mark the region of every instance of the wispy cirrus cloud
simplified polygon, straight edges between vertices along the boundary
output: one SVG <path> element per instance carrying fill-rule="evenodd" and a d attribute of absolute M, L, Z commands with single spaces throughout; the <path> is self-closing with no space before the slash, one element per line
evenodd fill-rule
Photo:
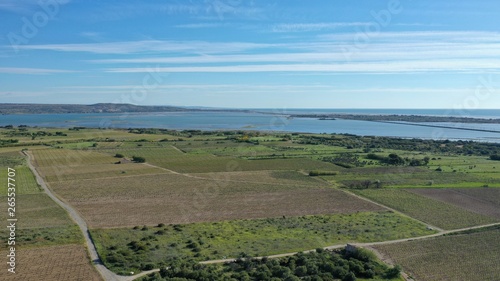
<path fill-rule="evenodd" d="M 351 88 L 347 89 L 329 85 L 305 85 L 283 84 L 267 84 L 262 85 L 250 84 L 169 84 L 167 85 L 159 85 L 154 89 L 158 91 L 167 90 L 181 91 L 186 90 L 198 91 L 202 90 L 211 91 L 215 90 L 224 92 L 243 91 L 271 92 L 280 91 L 292 92 L 323 91 L 335 93 L 418 93 L 422 92 L 433 93 L 454 94 L 461 93 L 468 90 L 461 88 L 407 88 L 403 87 L 397 88 L 377 88 L 373 87 L 363 88 Z M 98 91 L 102 93 L 121 93 L 125 90 L 132 89 L 138 85 L 129 84 L 131 85 L 117 85 L 95 86 L 78 85 L 74 86 L 53 87 L 47 90 L 53 92 L 73 92 Z"/>
<path fill-rule="evenodd" d="M 44 4 L 44 1 L 34 0 L 2 0 L 0 3 L 0 11 L 4 11 L 21 14 L 28 14 L 41 9 L 40 4 Z M 59 5 L 68 4 L 72 0 L 53 0 Z"/>
<path fill-rule="evenodd" d="M 368 62 L 345 63 L 317 64 L 276 64 L 242 65 L 218 66 L 157 67 L 154 72 L 165 73 L 244 73 L 267 72 L 320 72 L 343 73 L 408 73 L 431 72 L 465 72 L 500 71 L 500 59 L 495 60 L 444 60 L 422 61 L 414 61 L 410 60 L 402 61 Z M 105 70 L 106 72 L 117 73 L 147 73 L 151 71 L 151 68 L 134 67 L 136 68 L 110 68 Z"/>
<path fill-rule="evenodd" d="M 184 24 L 174 26 L 177 28 L 191 29 L 208 28 L 214 28 L 223 26 L 226 24 L 220 23 L 195 23 L 193 24 Z"/>
<path fill-rule="evenodd" d="M 256 6 L 253 1 L 227 0 L 190 0 L 188 1 L 131 1 L 119 1 L 111 3 L 105 2 L 99 4 L 99 9 L 91 16 L 91 20 L 96 21 L 109 21 L 122 20 L 154 14 L 173 15 L 182 15 L 204 20 L 219 21 L 224 20 L 231 17 L 241 19 L 261 19 L 266 12 L 265 8 Z"/>
<path fill-rule="evenodd" d="M 55 74 L 68 73 L 72 73 L 76 71 L 67 70 L 55 69 L 31 68 L 27 68 L 7 67 L 0 67 L 0 73 L 9 74 L 14 74 L 35 75 L 42 75 Z"/>
<path fill-rule="evenodd" d="M 342 51 L 342 47 L 347 47 L 347 45 L 336 45 L 335 51 L 325 52 L 305 52 L 285 53 L 281 52 L 262 54 L 210 55 L 174 56 L 162 57 L 132 58 L 90 60 L 87 62 L 102 64 L 203 64 L 228 63 L 274 63 L 278 62 L 285 63 L 322 63 L 329 62 L 336 63 L 345 62 L 345 55 Z M 465 44 L 461 45 L 451 44 L 436 43 L 434 44 L 423 44 L 418 46 L 406 44 L 378 44 L 374 45 L 368 50 L 360 53 L 351 59 L 350 62 L 359 61 L 369 62 L 372 61 L 417 60 L 468 59 L 495 58 L 500 57 L 500 43 L 496 44 Z M 300 46 L 290 46 L 290 48 L 317 48 L 328 49 L 327 46 L 318 45 Z"/>
<path fill-rule="evenodd" d="M 164 72 L 211 72 L 216 73 L 239 72 L 280 72 L 375 73 L 469 72 L 496 71 L 500 69 L 499 59 L 500 55 L 500 32 L 450 31 L 426 31 L 424 32 L 390 32 L 374 34 L 369 44 L 354 56 L 346 59 L 345 51 L 353 46 L 348 39 L 355 37 L 356 33 L 331 34 L 319 36 L 316 40 L 269 44 L 263 43 L 239 42 L 170 41 L 153 40 L 99 43 L 30 45 L 21 46 L 22 49 L 64 52 L 84 52 L 96 54 L 109 54 L 124 55 L 120 58 L 86 60 L 86 62 L 104 64 L 108 65 L 102 72 L 115 73 L 147 72 L 151 69 L 132 67 L 110 67 L 114 64 L 155 64 Z M 137 57 L 143 55 L 148 57 Z"/>
<path fill-rule="evenodd" d="M 486 48 L 496 48 L 500 42 L 500 33 L 494 32 L 484 32 L 462 31 L 455 32 L 443 31 L 426 31 L 424 32 L 403 32 L 365 33 L 361 34 L 353 33 L 324 34 L 307 42 L 299 39 L 297 42 L 279 43 L 227 42 L 201 41 L 173 41 L 151 40 L 72 44 L 51 44 L 18 46 L 20 49 L 31 50 L 43 50 L 65 52 L 83 52 L 101 54 L 126 54 L 157 53 L 216 54 L 247 53 L 258 50 L 271 54 L 281 51 L 305 50 L 317 53 L 334 53 L 343 48 L 353 46 L 358 35 L 368 38 L 368 43 L 360 54 L 374 52 L 392 52 L 399 53 L 421 51 L 435 51 L 452 52 L 460 50 L 474 51 Z"/>
<path fill-rule="evenodd" d="M 238 52 L 247 51 L 253 49 L 266 48 L 275 46 L 275 44 L 247 43 L 243 42 L 221 42 L 185 41 L 172 41 L 150 40 L 144 40 L 140 41 L 131 41 L 119 42 L 97 43 L 75 44 L 57 44 L 31 45 L 19 46 L 20 49 L 29 50 L 41 50 L 65 52 L 83 52 L 99 54 L 122 54 L 145 53 L 164 53 L 168 52 L 203 53 L 213 53 Z"/>
<path fill-rule="evenodd" d="M 345 42 L 346 41 L 352 41 L 356 39 L 356 36 L 367 38 L 373 43 L 382 41 L 389 42 L 413 42 L 417 41 L 424 42 L 468 42 L 489 41 L 500 42 L 500 32 L 476 31 L 405 31 L 401 32 L 368 32 L 324 34 L 317 36 L 320 40 Z"/>
<path fill-rule="evenodd" d="M 276 24 L 271 27 L 270 31 L 273 32 L 279 33 L 302 32 L 306 32 L 327 30 L 341 28 L 349 27 L 364 26 L 372 24 L 368 22 L 331 22 L 329 23 L 323 22 L 321 23 L 290 23 Z"/>

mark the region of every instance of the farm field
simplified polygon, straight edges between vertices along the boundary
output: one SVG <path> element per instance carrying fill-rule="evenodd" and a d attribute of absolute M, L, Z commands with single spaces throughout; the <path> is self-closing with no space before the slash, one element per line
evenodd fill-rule
<path fill-rule="evenodd" d="M 500 187 L 500 180 L 496 178 L 494 173 L 478 173 L 456 172 L 438 172 L 432 169 L 421 167 L 364 167 L 362 168 L 355 168 L 337 171 L 336 175 L 330 176 L 321 176 L 326 180 L 333 183 L 338 183 L 348 187 L 356 187 L 361 183 L 367 181 L 373 182 L 378 181 L 382 187 L 393 188 L 480 188 L 485 186 L 494 187 Z"/>
<path fill-rule="evenodd" d="M 120 177 L 133 175 L 152 174 L 165 173 L 160 169 L 143 165 L 128 165 L 114 164 L 121 159 L 105 154 L 92 151 L 71 150 L 61 149 L 47 149 L 43 150 L 37 150 L 32 152 L 35 157 L 36 163 L 47 182 L 66 181 L 71 181 L 89 179 L 94 179 L 102 177 Z"/>
<path fill-rule="evenodd" d="M 307 158 L 293 159 L 280 159 L 278 156 L 273 159 L 257 160 L 249 160 L 237 157 L 239 155 L 231 157 L 225 156 L 216 156 L 208 153 L 200 154 L 194 154 L 184 153 L 173 146 L 169 145 L 161 147 L 125 148 L 121 148 L 109 150 L 102 150 L 113 155 L 117 153 L 122 154 L 128 157 L 139 156 L 146 158 L 149 163 L 181 173 L 197 173 L 241 171 L 264 170 L 288 170 L 315 169 L 335 169 L 334 165 L 320 161 Z"/>
<path fill-rule="evenodd" d="M 226 181 L 248 182 L 259 183 L 272 184 L 296 186 L 295 185 L 317 187 L 327 187 L 328 183 L 317 178 L 306 176 L 302 173 L 294 171 L 283 171 L 278 170 L 274 171 L 242 171 L 228 172 L 206 173 L 196 173 L 188 174 L 191 176 L 213 180 Z"/>
<path fill-rule="evenodd" d="M 319 134 L 315 135 L 244 132 L 161 131 L 152 129 L 114 130 L 77 129 L 29 129 L 33 134 L 20 137 L 21 142 L 0 149 L 0 166 L 15 166 L 20 187 L 18 191 L 20 228 L 17 236 L 24 250 L 83 245 L 82 235 L 66 213 L 40 190 L 19 151 L 25 147 L 35 161 L 36 167 L 51 190 L 78 211 L 88 224 L 101 256 L 113 271 L 125 274 L 167 265 L 174 259 L 183 260 L 192 258 L 198 261 L 236 257 L 279 254 L 353 242 L 377 242 L 405 238 L 413 238 L 438 232 L 498 222 L 500 176 L 496 173 L 497 163 L 484 155 L 485 150 L 495 154 L 497 147 L 487 144 L 466 143 L 467 155 L 454 143 Z M 143 157 L 145 163 L 133 163 L 133 157 Z M 374 201 L 381 205 L 353 196 L 349 192 Z M 392 212 L 383 206 L 394 209 L 408 216 Z M 397 164 L 389 164 L 388 159 L 398 160 Z M 7 233 L 0 230 L 0 237 L 5 238 Z"/>
<path fill-rule="evenodd" d="M 484 188 L 479 191 L 479 192 L 474 189 L 462 189 L 458 191 L 466 195 L 472 196 L 481 200 L 487 201 L 497 205 L 500 205 L 500 189 L 496 188 L 494 188 L 488 189 Z"/>
<path fill-rule="evenodd" d="M 340 213 L 351 213 L 359 211 L 379 211 L 383 208 L 363 200 L 359 199 L 300 174 L 295 175 L 297 179 L 288 179 L 281 183 L 274 182 L 266 183 L 256 176 L 253 181 L 247 176 L 241 181 L 237 176 L 225 175 L 223 179 L 208 179 L 170 173 L 146 176 L 133 176 L 122 178 L 107 178 L 69 182 L 51 182 L 52 189 L 80 211 L 92 227 L 119 227 L 141 225 L 155 225 L 159 223 L 169 224 L 274 217 Z M 283 173 L 269 173 L 267 177 L 282 177 Z"/>
<path fill-rule="evenodd" d="M 419 240 L 387 245 L 375 246 L 376 249 L 394 262 L 401 265 L 404 271 L 420 281 L 451 280 L 486 281 L 500 280 L 499 262 L 500 254 L 500 230 L 497 229 L 488 231 L 466 234 L 447 236 L 423 240 Z"/>
<path fill-rule="evenodd" d="M 436 233 L 427 229 L 424 225 L 415 221 L 387 211 L 382 212 L 362 212 L 350 214 L 326 215 L 227 221 L 222 222 L 175 225 L 159 225 L 151 227 L 141 226 L 124 229 L 94 229 L 91 234 L 98 243 L 98 248 L 107 266 L 118 272 L 123 269 L 127 272 L 150 267 L 158 267 L 162 262 L 188 258 L 193 258 L 198 261 L 231 258 L 236 258 L 243 255 L 256 256 L 264 256 L 283 253 L 295 252 L 333 245 L 340 245 L 349 242 L 367 242 L 393 240 Z"/>
<path fill-rule="evenodd" d="M 478 189 L 411 189 L 410 192 L 420 195 L 443 202 L 465 209 L 472 212 L 494 218 L 500 221 L 500 189 L 484 188 Z"/>
<path fill-rule="evenodd" d="M 38 185 L 32 173 L 28 167 L 23 165 L 15 165 L 9 167 L 15 167 L 16 173 L 16 194 L 21 195 L 34 194 L 39 194 L 42 190 Z M 0 167 L 2 172 L 0 175 L 0 181 L 3 183 L 7 182 L 7 174 L 8 166 Z M 2 184 L 0 187 L 0 194 L 5 195 L 7 194 L 7 185 Z M 19 164 L 23 162 L 24 160 L 17 162 Z"/>
<path fill-rule="evenodd" d="M 372 189 L 370 190 L 357 190 L 355 193 L 371 199 L 378 202 L 395 209 L 405 214 L 436 227 L 438 227 L 446 230 L 463 228 L 473 226 L 481 225 L 498 222 L 498 219 L 493 218 L 471 212 L 459 207 L 415 194 L 407 190 L 395 189 Z"/>
<path fill-rule="evenodd" d="M 18 262 L 15 275 L 3 270 L 0 271 L 0 280 L 11 281 L 41 280 L 46 281 L 76 280 L 87 281 L 99 281 L 103 279 L 100 276 L 94 269 L 88 257 L 86 248 L 82 245 L 69 244 L 71 245 L 61 245 L 44 247 L 30 248 L 26 249 L 22 247 L 17 253 L 17 258 Z M 3 248 L 0 255 L 4 257 L 8 254 Z"/>
<path fill-rule="evenodd" d="M 101 280 L 100 276 L 90 263 L 86 249 L 83 244 L 83 237 L 80 230 L 69 217 L 65 210 L 56 204 L 37 184 L 34 176 L 18 151 L 17 155 L 3 156 L 3 162 L 9 166 L 0 167 L 1 172 L 0 177 L 1 182 L 7 182 L 7 167 L 15 168 L 16 174 L 15 178 L 16 190 L 16 216 L 18 220 L 16 224 L 16 275 L 11 274 L 4 270 L 0 273 L 0 280 Z M 7 210 L 7 184 L 1 186 L 0 206 L 1 210 Z M 3 227 L 0 231 L 0 239 L 5 242 L 10 234 L 7 228 Z M 0 212 L 0 218 L 3 222 L 7 220 L 7 212 Z M 1 252 L 1 256 L 7 256 L 5 247 Z M 5 149 L 0 149 L 1 153 Z"/>

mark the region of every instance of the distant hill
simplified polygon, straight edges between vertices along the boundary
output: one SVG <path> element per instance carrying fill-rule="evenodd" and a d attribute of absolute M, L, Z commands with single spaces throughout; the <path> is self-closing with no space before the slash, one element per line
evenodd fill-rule
<path fill-rule="evenodd" d="M 50 113 L 54 114 L 67 113 L 123 113 L 146 112 L 175 112 L 198 111 L 198 109 L 192 109 L 169 106 L 140 106 L 129 104 L 121 104 L 103 103 L 88 105 L 66 104 L 16 104 L 0 103 L 0 114 L 46 114 Z"/>

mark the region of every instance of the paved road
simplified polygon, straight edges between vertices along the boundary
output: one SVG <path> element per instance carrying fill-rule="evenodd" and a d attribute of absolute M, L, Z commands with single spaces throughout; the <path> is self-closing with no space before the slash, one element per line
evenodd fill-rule
<path fill-rule="evenodd" d="M 105 281 L 130 281 L 153 272 L 160 271 L 158 270 L 154 270 L 131 276 L 121 276 L 114 273 L 105 267 L 97 253 L 95 245 L 90 235 L 87 224 L 77 211 L 68 204 L 53 194 L 44 181 L 32 163 L 34 156 L 29 152 L 23 152 L 28 158 L 27 164 L 35 176 L 38 183 L 50 198 L 55 201 L 58 205 L 65 209 L 73 220 L 81 230 L 85 239 L 85 243 L 94 266 Z"/>

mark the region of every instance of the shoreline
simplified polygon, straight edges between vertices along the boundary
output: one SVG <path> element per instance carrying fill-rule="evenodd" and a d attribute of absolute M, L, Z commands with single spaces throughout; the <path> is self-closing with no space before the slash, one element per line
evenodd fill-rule
<path fill-rule="evenodd" d="M 451 123 L 474 124 L 500 124 L 500 118 L 495 119 L 491 118 L 460 117 L 454 116 L 438 116 L 416 115 L 388 115 L 380 114 L 376 115 L 360 114 L 291 114 L 287 116 L 294 118 L 310 118 L 322 120 L 330 120 L 339 119 L 363 121 L 386 122 L 397 123 L 395 122 L 406 122 L 429 123 L 440 122 Z M 405 124 L 407 123 L 400 123 Z"/>

